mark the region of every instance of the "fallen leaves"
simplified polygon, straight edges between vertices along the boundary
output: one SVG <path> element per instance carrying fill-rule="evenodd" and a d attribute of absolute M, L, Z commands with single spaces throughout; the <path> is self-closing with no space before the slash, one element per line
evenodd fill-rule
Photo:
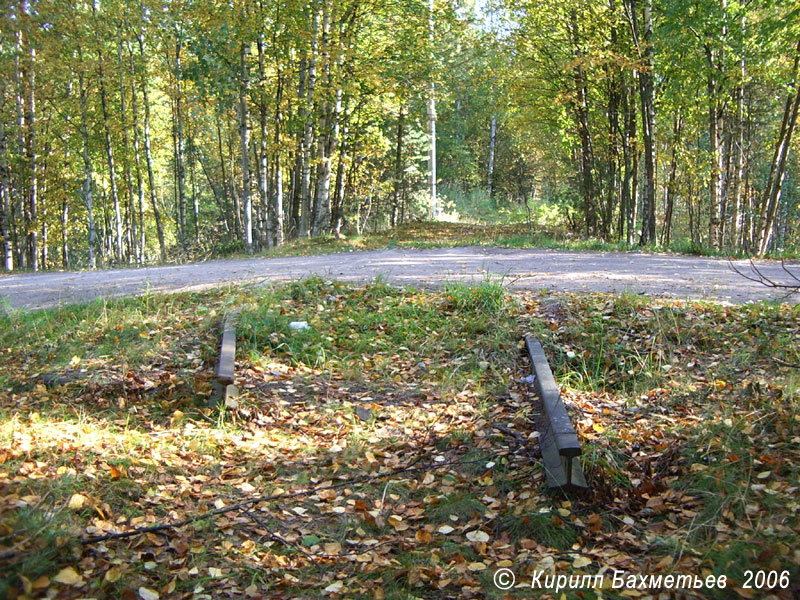
<path fill-rule="evenodd" d="M 564 396 L 586 444 L 593 496 L 566 501 L 542 494 L 534 404 L 525 361 L 503 353 L 515 347 L 503 338 L 482 338 L 470 349 L 452 333 L 452 349 L 437 331 L 449 326 L 474 327 L 455 309 L 461 298 L 401 292 L 392 302 L 329 285 L 297 291 L 308 299 L 281 298 L 276 305 L 292 316 L 310 306 L 314 329 L 296 334 L 329 336 L 338 344 L 325 369 L 297 358 L 317 355 L 317 337 L 291 356 L 275 345 L 239 364 L 240 407 L 227 413 L 225 423 L 174 391 L 190 384 L 205 394 L 210 366 L 168 357 L 150 367 L 116 368 L 121 384 L 98 386 L 91 397 L 112 416 L 54 420 L 43 408 L 19 421 L 2 456 L 3 515 L 38 507 L 58 509 L 68 522 L 56 539 L 61 569 L 51 577 L 19 579 L 24 589 L 45 591 L 52 583 L 84 596 L 98 580 L 144 599 L 171 596 L 177 584 L 198 595 L 238 594 L 242 597 L 309 597 L 315 595 L 382 598 L 391 585 L 417 597 L 430 588 L 447 597 L 479 597 L 487 593 L 485 571 L 526 565 L 550 571 L 591 573 L 602 567 L 654 573 L 715 567 L 720 547 L 738 540 L 749 564 L 800 564 L 795 548 L 798 485 L 791 475 L 800 434 L 798 414 L 772 377 L 747 373 L 747 387 L 726 371 L 723 351 L 701 349 L 687 339 L 673 354 L 654 334 L 654 319 L 674 315 L 638 305 L 622 320 L 616 300 L 563 298 L 559 318 L 542 316 L 544 329 L 560 338 L 570 370 L 592 359 L 585 354 L 594 309 L 603 311 L 605 327 L 614 328 L 614 352 L 648 349 L 656 363 L 648 370 L 658 383 L 629 394 L 623 390 L 644 374 L 624 355 L 625 368 L 597 367 L 610 381 L 600 392 L 564 384 Z M 425 344 L 386 342 L 419 324 L 406 316 L 393 330 L 391 310 L 412 305 L 418 312 L 439 305 L 448 311 L 448 320 L 421 332 Z M 200 515 L 215 508 L 220 513 L 176 529 L 80 548 L 70 545 L 78 531 L 87 536 L 123 532 Z M 357 377 L 339 370 L 345 340 L 363 344 Z M 691 306 L 692 322 L 709 323 L 694 342 L 725 326 Z M 507 392 L 485 393 L 498 375 L 509 382 Z M 64 406 L 90 402 L 89 397 L 64 394 Z M 108 369 L 87 355 L 75 367 Z M 706 501 L 724 499 L 718 512 L 708 515 Z M 14 537 L 16 526 L 0 524 L 0 535 Z M 74 482 L 59 496 L 52 491 L 58 483 Z M 245 499 L 256 499 L 245 511 L 232 508 Z M 768 538 L 749 522 L 771 527 Z M 260 496 L 285 496 L 275 501 L 257 501 Z M 367 327 L 357 312 L 371 312 Z"/>
<path fill-rule="evenodd" d="M 159 600 L 160 597 L 159 593 L 152 589 L 145 587 L 139 587 L 138 592 L 139 597 L 142 600 Z"/>
<path fill-rule="evenodd" d="M 53 579 L 55 582 L 71 586 L 79 586 L 83 585 L 84 581 L 83 577 L 76 572 L 74 568 L 70 567 L 65 567 L 58 572 Z"/>
<path fill-rule="evenodd" d="M 324 588 L 323 592 L 327 594 L 334 594 L 338 593 L 342 591 L 344 587 L 344 582 L 340 581 L 335 581 L 337 582 L 332 583 Z"/>
<path fill-rule="evenodd" d="M 72 510 L 78 510 L 84 507 L 86 501 L 86 497 L 78 493 L 74 493 L 70 498 L 68 504 L 68 508 Z"/>
<path fill-rule="evenodd" d="M 472 542 L 484 542 L 484 543 L 489 541 L 489 536 L 486 532 L 479 530 L 474 530 L 476 531 L 471 531 L 466 534 L 466 539 Z"/>

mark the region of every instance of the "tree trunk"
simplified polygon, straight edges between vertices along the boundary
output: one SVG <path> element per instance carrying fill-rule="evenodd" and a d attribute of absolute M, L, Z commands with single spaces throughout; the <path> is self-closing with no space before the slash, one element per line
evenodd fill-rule
<path fill-rule="evenodd" d="M 8 157 L 8 143 L 3 120 L 0 119 L 0 242 L 2 242 L 2 259 L 3 269 L 10 272 L 14 270 L 13 247 L 10 233 L 11 211 L 11 184 Z M 0 97 L 5 95 L 5 82 L 0 82 Z"/>
<path fill-rule="evenodd" d="M 14 55 L 15 105 L 17 141 L 17 151 L 18 159 L 15 171 L 15 184 L 11 186 L 16 196 L 14 204 L 15 219 L 16 223 L 15 232 L 15 246 L 17 253 L 17 263 L 20 268 L 25 268 L 30 254 L 25 250 L 29 243 L 25 238 L 25 232 L 29 226 L 29 217 L 25 199 L 26 179 L 25 166 L 23 158 L 26 154 L 24 100 L 24 77 L 20 60 L 23 55 L 22 42 L 22 30 L 18 20 L 18 28 L 16 34 L 16 51 Z M 24 228 L 21 222 L 25 221 Z"/>
<path fill-rule="evenodd" d="M 677 170 L 677 151 L 681 141 L 681 134 L 683 119 L 678 108 L 674 117 L 673 124 L 673 137 L 670 164 L 667 184 L 665 194 L 665 211 L 664 224 L 662 234 L 662 246 L 668 248 L 670 243 L 674 202 Z"/>
<path fill-rule="evenodd" d="M 622 74 L 616 65 L 611 64 L 605 67 L 608 92 L 607 115 L 608 121 L 607 184 L 605 205 L 601 213 L 601 223 L 603 239 L 608 240 L 611 236 L 613 225 L 612 221 L 615 205 L 619 204 L 621 209 L 620 197 L 621 193 L 619 182 L 620 162 L 619 150 L 620 130 L 620 97 L 623 90 Z M 617 23 L 616 25 L 617 11 L 615 0 L 609 0 L 609 16 L 611 21 L 610 38 L 610 46 L 613 53 L 619 47 Z"/>
<path fill-rule="evenodd" d="M 341 143 L 339 150 L 339 158 L 337 169 L 331 219 L 332 221 L 332 232 L 335 238 L 339 239 L 341 235 L 341 231 L 344 221 L 344 201 L 347 196 L 349 182 L 346 165 L 349 159 L 348 152 L 349 138 L 348 140 L 350 114 L 349 99 L 345 99 L 342 122 Z"/>
<path fill-rule="evenodd" d="M 593 144 L 589 122 L 588 90 L 582 62 L 583 54 L 578 26 L 579 21 L 576 10 L 571 10 L 568 28 L 573 46 L 573 54 L 574 66 L 572 70 L 575 98 L 572 106 L 580 141 L 580 150 L 582 189 L 584 200 L 585 235 L 589 236 L 596 232 L 596 213 L 593 171 L 594 167 Z"/>
<path fill-rule="evenodd" d="M 758 253 L 763 256 L 767 251 L 773 235 L 773 228 L 782 190 L 786 169 L 787 160 L 800 107 L 800 86 L 797 79 L 798 69 L 800 65 L 800 42 L 798 42 L 793 69 L 793 88 L 786 100 L 783 118 L 770 169 L 769 175 L 762 202 L 762 210 L 761 227 Z"/>
<path fill-rule="evenodd" d="M 134 199 L 130 158 L 130 144 L 126 105 L 126 93 L 124 75 L 125 70 L 123 65 L 122 50 L 121 25 L 118 25 L 117 36 L 117 53 L 119 73 L 120 103 L 120 116 L 123 141 L 123 167 L 127 193 L 126 220 L 129 224 L 126 234 L 127 250 L 129 262 L 133 260 L 139 263 L 137 236 L 137 227 L 134 204 Z"/>
<path fill-rule="evenodd" d="M 39 208 L 39 215 L 38 220 L 41 224 L 41 241 L 39 245 L 40 251 L 40 259 L 39 268 L 43 270 L 48 270 L 49 252 L 49 226 L 47 216 L 47 203 L 43 202 Z M 43 159 L 41 162 L 41 179 L 43 183 L 39 191 L 42 198 L 47 198 L 47 158 L 51 153 L 51 143 L 47 141 L 44 148 Z M 49 140 L 48 131 L 45 129 L 43 139 Z"/>
<path fill-rule="evenodd" d="M 392 207 L 392 219 L 391 223 L 392 227 L 396 227 L 400 208 L 403 178 L 404 172 L 402 156 L 403 152 L 404 130 L 404 118 L 405 120 L 404 106 L 401 105 L 399 112 L 398 119 L 396 142 L 394 176 L 394 183 Z M 339 175 L 337 172 L 337 188 Z"/>
<path fill-rule="evenodd" d="M 345 196 L 345 184 L 344 180 L 345 164 L 347 158 L 346 125 L 343 132 L 345 136 L 340 147 L 339 158 L 337 169 L 332 211 L 332 233 L 336 239 L 340 239 L 343 220 L 343 204 Z"/>
<path fill-rule="evenodd" d="M 642 131 L 644 146 L 644 160 L 645 172 L 644 187 L 642 197 L 642 229 L 639 244 L 644 245 L 656 242 L 655 211 L 655 169 L 656 165 L 655 148 L 655 115 L 653 73 L 653 57 L 652 36 L 653 32 L 652 13 L 652 0 L 644 0 L 642 25 L 643 31 L 639 30 L 636 0 L 630 0 L 631 23 L 635 42 L 642 65 L 639 74 L 639 89 L 642 109 L 641 113 Z"/>
<path fill-rule="evenodd" d="M 249 145 L 250 137 L 249 110 L 247 94 L 249 90 L 249 74 L 247 64 L 247 57 L 249 53 L 249 46 L 248 42 L 242 42 L 240 52 L 240 84 L 239 88 L 240 118 L 239 126 L 241 146 L 242 192 L 242 198 L 244 214 L 244 240 L 247 253 L 253 253 L 252 207 L 250 189 Z"/>
<path fill-rule="evenodd" d="M 302 195 L 302 176 L 306 158 L 305 147 L 305 127 L 297 133 L 297 138 L 294 168 L 292 174 L 291 228 L 290 237 L 296 238 L 300 235 Z M 300 103 L 299 114 L 300 119 L 303 123 L 307 118 L 305 114 L 305 102 L 307 74 L 307 61 L 304 57 L 299 60 L 298 71 L 298 80 L 297 97 Z"/>
<path fill-rule="evenodd" d="M 732 223 L 732 231 L 730 237 L 731 244 L 734 249 L 740 249 L 742 245 L 743 219 L 744 209 L 742 189 L 745 165 L 744 114 L 744 106 L 746 67 L 745 59 L 743 57 L 740 62 L 740 72 L 741 80 L 736 90 L 736 109 L 735 142 L 733 150 L 733 193 L 734 211 Z M 745 20 L 742 16 L 742 29 L 745 30 Z"/>
<path fill-rule="evenodd" d="M 121 263 L 124 255 L 123 246 L 122 219 L 116 181 L 115 163 L 109 121 L 108 104 L 105 83 L 104 57 L 98 35 L 95 34 L 98 46 L 97 51 L 98 56 L 99 82 L 100 89 L 107 162 L 109 171 L 109 180 L 112 203 L 114 212 L 115 256 L 117 262 Z M 93 15 L 97 21 L 97 0 L 93 0 L 92 5 Z"/>
<path fill-rule="evenodd" d="M 68 230 L 69 218 L 69 206 L 68 197 L 66 194 L 62 196 L 61 219 L 61 248 L 62 268 L 65 270 L 69 269 L 69 234 Z M 67 151 L 67 163 L 69 155 Z"/>
<path fill-rule="evenodd" d="M 181 49 L 183 44 L 179 38 L 175 44 L 175 83 L 176 87 L 175 112 L 176 174 L 178 203 L 178 231 L 181 244 L 185 250 L 187 245 L 186 224 L 185 165 L 185 146 L 182 103 L 183 97 Z"/>
<path fill-rule="evenodd" d="M 302 170 L 300 220 L 299 237 L 304 238 L 308 237 L 310 222 L 311 200 L 311 156 L 313 140 L 314 95 L 316 81 L 316 72 L 320 23 L 318 0 L 313 0 L 311 5 L 312 17 L 312 28 L 311 47 L 308 62 L 308 67 L 306 91 L 307 98 L 304 110 L 305 122 L 303 145 L 303 163 Z"/>
<path fill-rule="evenodd" d="M 150 106 L 146 82 L 147 78 L 146 73 L 142 73 L 140 84 L 142 91 L 144 110 L 144 117 L 143 130 L 145 154 L 145 159 L 147 167 L 151 206 L 153 211 L 158 236 L 161 262 L 166 262 L 167 257 L 164 233 L 157 201 L 149 132 L 150 126 Z M 140 56 L 145 59 L 143 35 L 141 31 L 137 35 L 140 52 Z"/>
<path fill-rule="evenodd" d="M 266 246 L 270 248 L 273 244 L 272 236 L 273 232 L 269 226 L 269 204 L 267 180 L 268 176 L 268 151 L 266 77 L 265 69 L 264 34 L 260 30 L 257 42 L 259 78 L 259 123 L 260 133 L 258 157 L 259 161 L 258 185 L 260 203 L 266 213 L 265 225 L 262 229 L 262 233 L 266 235 Z"/>
<path fill-rule="evenodd" d="M 230 191 L 232 199 L 234 235 L 237 240 L 243 237 L 243 231 L 241 203 L 241 198 L 236 186 L 236 170 L 235 147 L 236 145 L 231 132 L 233 128 L 228 120 L 226 129 L 227 133 L 227 139 L 230 180 L 231 187 Z M 237 121 L 240 116 L 240 107 L 237 107 Z M 241 134 L 239 140 L 241 144 Z"/>
<path fill-rule="evenodd" d="M 30 180 L 28 212 L 29 238 L 29 267 L 34 272 L 38 270 L 38 257 L 37 232 L 36 228 L 38 216 L 38 163 L 36 129 L 35 77 L 35 66 L 36 58 L 35 49 L 29 39 L 29 69 L 28 76 L 29 80 L 27 124 L 28 128 L 27 143 L 27 153 L 30 166 Z M 47 265 L 42 265 L 44 269 Z"/>
<path fill-rule="evenodd" d="M 194 232 L 194 240 L 196 247 L 200 248 L 199 218 L 199 199 L 198 190 L 196 182 L 196 165 L 195 152 L 193 152 L 194 144 L 192 140 L 190 140 L 190 175 L 192 191 L 193 224 Z"/>
<path fill-rule="evenodd" d="M 136 85 L 136 73 L 134 65 L 133 51 L 129 40 L 126 40 L 126 46 L 128 51 L 129 65 L 129 70 L 131 85 L 131 109 L 132 117 L 134 162 L 137 186 L 138 214 L 139 229 L 138 230 L 139 237 L 136 243 L 138 247 L 137 252 L 137 257 L 139 264 L 144 264 L 146 240 L 144 214 L 144 191 L 139 144 L 138 115 Z"/>
<path fill-rule="evenodd" d="M 222 177 L 223 204 L 224 208 L 221 212 L 221 217 L 225 225 L 225 228 L 227 232 L 235 231 L 235 217 L 229 222 L 229 216 L 231 204 L 230 189 L 225 164 L 226 160 L 224 152 L 224 148 L 222 139 L 221 122 L 219 108 L 216 115 L 216 125 L 218 148 L 219 158 Z"/>
<path fill-rule="evenodd" d="M 636 232 L 635 225 L 637 218 L 639 199 L 638 191 L 639 179 L 639 154 L 635 146 L 630 153 L 631 167 L 629 184 L 630 186 L 630 203 L 627 214 L 627 244 L 633 244 Z M 630 104 L 630 121 L 629 125 L 630 139 L 635 145 L 636 135 L 636 98 L 635 90 L 632 86 L 630 90 L 629 106 Z"/>
<path fill-rule="evenodd" d="M 632 145 L 636 137 L 636 103 L 630 101 L 630 87 L 627 83 L 627 79 L 623 75 L 621 83 L 622 87 L 620 99 L 623 122 L 621 130 L 622 142 L 622 153 L 623 175 L 621 185 L 621 201 L 618 225 L 618 239 L 630 244 L 632 239 L 630 220 L 633 199 L 632 194 L 633 165 L 635 150 Z"/>
<path fill-rule="evenodd" d="M 719 92 L 719 82 L 715 74 L 717 70 L 717 62 L 722 59 L 715 55 L 714 51 L 709 44 L 705 45 L 706 60 L 708 72 L 707 77 L 709 144 L 711 158 L 710 181 L 710 199 L 709 244 L 720 250 L 722 243 L 722 220 L 724 216 L 724 204 L 725 200 L 723 174 L 725 161 L 722 149 L 721 136 L 723 125 L 722 109 L 717 97 Z"/>
<path fill-rule="evenodd" d="M 280 136 L 282 115 L 281 108 L 283 89 L 283 77 L 280 68 L 278 68 L 277 75 L 277 85 L 275 103 L 274 126 L 274 153 L 273 157 L 275 176 L 275 189 L 274 204 L 271 212 L 272 216 L 272 221 L 270 225 L 273 232 L 272 236 L 273 242 L 276 247 L 282 245 L 284 241 L 284 200 L 282 167 L 280 157 Z"/>
<path fill-rule="evenodd" d="M 91 269 L 96 268 L 95 248 L 96 236 L 92 190 L 92 167 L 89 155 L 89 146 L 88 129 L 86 87 L 84 77 L 83 64 L 79 73 L 79 90 L 81 110 L 81 115 L 82 153 L 84 170 L 83 194 L 88 216 L 88 253 L 89 265 Z"/>
<path fill-rule="evenodd" d="M 332 88 L 332 72 L 330 50 L 330 20 L 331 4 L 330 0 L 322 0 L 322 20 L 320 50 L 321 62 L 321 68 L 325 78 L 324 99 L 321 99 L 319 107 L 320 113 L 317 138 L 317 163 L 315 190 L 311 217 L 311 236 L 318 236 L 326 230 L 326 223 L 330 217 L 330 187 L 331 159 L 330 155 L 333 124 L 332 106 L 330 100 L 327 96 Z"/>
<path fill-rule="evenodd" d="M 494 194 L 493 182 L 496 140 L 496 117 L 492 114 L 490 126 L 490 138 L 488 163 L 487 186 L 487 192 L 490 199 Z"/>
<path fill-rule="evenodd" d="M 438 218 L 437 179 L 436 123 L 435 78 L 431 73 L 428 103 L 428 117 L 429 153 L 428 163 L 429 171 L 430 216 L 434 220 Z M 429 0 L 428 10 L 430 54 L 432 67 L 435 56 L 434 52 L 435 36 L 434 0 Z"/>
<path fill-rule="evenodd" d="M 330 183 L 332 167 L 332 159 L 339 143 L 341 120 L 343 91 L 342 86 L 334 81 L 333 64 L 328 50 L 325 57 L 326 75 L 328 90 L 336 89 L 333 103 L 327 100 L 325 111 L 325 127 L 323 153 L 321 158 L 317 184 L 318 232 L 322 233 L 331 230 L 331 204 Z M 338 57 L 335 64 L 338 74 L 343 72 L 345 50 L 343 45 L 345 36 L 345 24 L 344 20 L 339 23 L 339 36 Z M 329 5 L 328 12 L 332 10 Z"/>

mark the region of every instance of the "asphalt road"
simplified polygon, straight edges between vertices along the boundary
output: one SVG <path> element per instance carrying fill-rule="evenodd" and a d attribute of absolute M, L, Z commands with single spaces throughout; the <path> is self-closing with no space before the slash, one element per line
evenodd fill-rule
<path fill-rule="evenodd" d="M 627 291 L 663 296 L 704 299 L 738 303 L 767 298 L 782 299 L 786 294 L 747 280 L 732 270 L 728 260 L 679 255 L 609 252 L 579 252 L 533 249 L 508 249 L 477 247 L 462 247 L 430 250 L 397 249 L 294 257 L 221 260 L 181 265 L 96 271 L 29 273 L 0 276 L 0 305 L 32 309 L 149 292 L 169 292 L 204 289 L 227 284 L 280 282 L 314 275 L 351 282 L 368 282 L 380 276 L 395 284 L 422 287 L 435 287 L 445 282 L 479 282 L 489 278 L 518 289 L 562 291 Z M 755 263 L 762 273 L 776 281 L 791 282 L 791 278 L 777 261 L 764 261 Z M 734 265 L 744 272 L 751 272 L 749 261 L 733 261 Z M 800 278 L 800 263 L 786 264 Z M 789 301 L 798 302 L 797 293 Z"/>

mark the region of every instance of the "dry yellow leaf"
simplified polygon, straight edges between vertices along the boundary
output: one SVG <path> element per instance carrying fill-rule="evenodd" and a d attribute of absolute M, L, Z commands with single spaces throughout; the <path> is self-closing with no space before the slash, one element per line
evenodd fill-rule
<path fill-rule="evenodd" d="M 483 531 L 479 530 L 474 530 L 476 531 L 471 531 L 466 534 L 467 539 L 472 542 L 489 542 L 489 535 Z"/>
<path fill-rule="evenodd" d="M 85 505 L 86 497 L 80 494 L 76 493 L 71 496 L 68 504 L 68 508 L 72 510 L 77 510 L 81 509 Z"/>
<path fill-rule="evenodd" d="M 656 564 L 656 569 L 662 569 L 672 565 L 673 561 L 673 556 L 669 555 L 664 557 Z"/>
<path fill-rule="evenodd" d="M 325 553 L 331 555 L 337 555 L 340 553 L 342 548 L 340 543 L 336 542 L 326 543 L 323 546 Z"/>
<path fill-rule="evenodd" d="M 330 489 L 325 490 L 320 490 L 317 494 L 320 499 L 325 500 L 332 500 L 336 498 L 337 494 L 336 490 Z"/>
<path fill-rule="evenodd" d="M 149 588 L 144 587 L 140 587 L 138 590 L 139 597 L 143 600 L 159 600 L 159 595 L 156 591 Z"/>
<path fill-rule="evenodd" d="M 387 520 L 397 531 L 404 531 L 408 529 L 409 525 L 403 521 L 402 517 L 395 515 L 390 515 Z"/>
<path fill-rule="evenodd" d="M 65 567 L 59 571 L 59 573 L 54 577 L 54 581 L 64 584 L 74 586 L 78 586 L 84 584 L 83 578 L 71 567 Z"/>
<path fill-rule="evenodd" d="M 580 568 L 588 566 L 593 562 L 590 558 L 580 555 L 579 555 L 574 559 L 573 564 L 573 568 Z"/>
<path fill-rule="evenodd" d="M 430 543 L 432 540 L 432 534 L 426 530 L 422 529 L 415 532 L 415 539 L 420 543 Z"/>

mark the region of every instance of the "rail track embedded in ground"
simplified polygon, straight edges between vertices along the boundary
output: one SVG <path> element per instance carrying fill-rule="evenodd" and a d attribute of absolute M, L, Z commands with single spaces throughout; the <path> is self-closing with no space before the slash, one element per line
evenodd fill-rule
<path fill-rule="evenodd" d="M 578 458 L 581 454 L 581 446 L 563 401 L 540 342 L 532 336 L 527 336 L 525 340 L 526 347 L 531 359 L 533 372 L 535 376 L 534 385 L 544 407 L 544 429 L 540 436 L 540 446 L 549 488 L 574 489 L 589 489 Z"/>
<path fill-rule="evenodd" d="M 211 406 L 221 405 L 229 407 L 234 398 L 238 395 L 238 389 L 234 386 L 235 370 L 236 332 L 235 328 L 239 310 L 226 314 L 223 320 L 222 328 L 223 332 L 220 347 L 220 354 L 215 370 L 216 378 L 213 387 L 214 392 L 211 399 Z"/>

